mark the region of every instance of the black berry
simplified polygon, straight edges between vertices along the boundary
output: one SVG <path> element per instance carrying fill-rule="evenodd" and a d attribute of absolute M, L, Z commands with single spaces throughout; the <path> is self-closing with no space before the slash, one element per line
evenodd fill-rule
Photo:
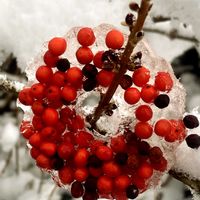
<path fill-rule="evenodd" d="M 91 91 L 96 87 L 97 83 L 96 79 L 94 78 L 95 79 L 91 78 L 90 79 L 86 79 L 83 83 L 83 89 L 86 91 Z"/>
<path fill-rule="evenodd" d="M 59 71 L 63 72 L 67 71 L 70 67 L 70 61 L 69 63 L 68 59 L 60 59 L 56 62 L 56 66 Z"/>
<path fill-rule="evenodd" d="M 124 152 L 120 152 L 116 154 L 115 158 L 115 162 L 120 165 L 126 165 L 128 158 L 128 154 Z"/>
<path fill-rule="evenodd" d="M 133 82 L 131 77 L 128 75 L 124 75 L 120 81 L 120 86 L 125 90 L 132 86 Z"/>
<path fill-rule="evenodd" d="M 51 165 L 52 169 L 56 170 L 60 170 L 62 167 L 63 169 L 64 163 L 63 159 L 59 158 L 54 158 L 53 160 L 52 158 Z"/>
<path fill-rule="evenodd" d="M 187 136 L 185 140 L 186 140 L 187 145 L 191 148 L 195 149 L 196 147 L 196 149 L 200 147 L 200 136 L 199 136 L 196 134 L 192 134 L 188 136 Z"/>
<path fill-rule="evenodd" d="M 98 71 L 95 66 L 91 64 L 88 64 L 84 66 L 82 70 L 84 76 L 88 78 L 93 78 L 97 75 Z"/>
<path fill-rule="evenodd" d="M 102 162 L 97 156 L 93 155 L 91 155 L 88 159 L 88 166 L 91 167 L 98 168 L 102 166 Z"/>
<path fill-rule="evenodd" d="M 97 186 L 97 178 L 91 176 L 87 178 L 84 184 L 85 190 L 85 191 L 89 192 L 93 192 L 91 193 L 96 192 Z"/>
<path fill-rule="evenodd" d="M 188 115 L 186 116 L 185 116 L 183 120 L 184 124 L 187 128 L 191 129 L 195 128 L 199 126 L 199 122 L 197 117 L 193 115 Z"/>
<path fill-rule="evenodd" d="M 134 185 L 131 185 L 127 187 L 126 192 L 127 198 L 132 199 L 134 199 L 138 196 L 139 192 L 138 188 Z"/>
<path fill-rule="evenodd" d="M 170 101 L 170 100 L 169 96 L 165 94 L 160 94 L 162 95 L 158 95 L 156 99 L 155 98 L 154 103 L 158 108 L 162 109 L 168 106 Z"/>
<path fill-rule="evenodd" d="M 81 183 L 77 181 L 73 182 L 73 183 L 71 187 L 71 194 L 74 198 L 78 198 L 82 196 L 84 192 L 84 191 L 83 187 Z"/>

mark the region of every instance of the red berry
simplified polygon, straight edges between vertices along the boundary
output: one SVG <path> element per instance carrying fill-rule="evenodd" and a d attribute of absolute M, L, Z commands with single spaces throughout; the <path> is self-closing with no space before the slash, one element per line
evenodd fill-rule
<path fill-rule="evenodd" d="M 54 155 L 56 153 L 57 147 L 55 143 L 49 142 L 43 142 L 40 147 L 41 152 L 46 156 L 50 157 Z"/>
<path fill-rule="evenodd" d="M 64 107 L 66 108 L 62 108 L 60 112 L 60 118 L 62 122 L 67 123 L 69 119 L 69 117 L 70 119 L 73 114 L 73 111 L 68 107 Z"/>
<path fill-rule="evenodd" d="M 164 137 L 168 135 L 168 133 L 169 135 L 172 129 L 172 126 L 169 120 L 163 119 L 160 120 L 158 120 L 155 125 L 154 130 L 155 133 L 159 136 Z"/>
<path fill-rule="evenodd" d="M 127 103 L 130 104 L 136 104 L 140 99 L 140 93 L 138 89 L 136 88 L 131 87 L 131 88 L 126 89 L 124 94 L 124 98 Z"/>
<path fill-rule="evenodd" d="M 43 128 L 44 124 L 41 117 L 39 116 L 34 115 L 32 120 L 32 124 L 35 130 L 41 130 Z"/>
<path fill-rule="evenodd" d="M 37 80 L 41 83 L 49 83 L 51 80 L 53 76 L 53 72 L 52 69 L 46 66 L 41 66 L 37 69 L 36 74 L 36 76 Z"/>
<path fill-rule="evenodd" d="M 59 145 L 58 148 L 58 153 L 59 157 L 65 160 L 68 160 L 74 153 L 75 152 L 74 145 L 70 143 L 63 143 Z"/>
<path fill-rule="evenodd" d="M 52 85 L 55 85 L 59 87 L 63 87 L 65 84 L 65 73 L 60 71 L 58 71 L 54 73 L 52 79 L 52 83 L 51 81 Z"/>
<path fill-rule="evenodd" d="M 97 149 L 98 149 L 99 146 L 103 146 L 104 142 L 99 140 L 93 140 L 91 141 L 89 147 L 90 145 L 90 149 L 91 153 L 95 154 Z"/>
<path fill-rule="evenodd" d="M 117 164 L 112 161 L 110 161 L 105 163 L 104 163 L 102 167 L 104 174 L 110 177 L 115 177 L 119 176 L 121 172 L 120 168 Z"/>
<path fill-rule="evenodd" d="M 66 128 L 66 124 L 59 120 L 55 126 L 55 128 L 58 134 L 60 135 L 64 132 Z"/>
<path fill-rule="evenodd" d="M 167 169 L 167 160 L 163 157 L 161 157 L 159 161 L 160 162 L 154 163 L 156 162 L 152 163 L 152 167 L 156 170 L 163 172 Z"/>
<path fill-rule="evenodd" d="M 93 54 L 90 48 L 86 47 L 81 47 L 77 50 L 76 55 L 76 57 L 79 63 L 82 64 L 89 64 L 93 59 Z"/>
<path fill-rule="evenodd" d="M 61 92 L 61 95 L 64 99 L 65 100 L 68 102 L 74 101 L 76 99 L 77 93 L 76 89 L 74 87 L 66 85 L 67 86 L 64 86 Z"/>
<path fill-rule="evenodd" d="M 128 175 L 121 175 L 117 177 L 116 177 L 114 181 L 114 185 L 116 189 L 122 191 L 126 190 L 126 189 L 130 184 L 131 183 L 130 179 Z"/>
<path fill-rule="evenodd" d="M 131 178 L 132 185 L 133 183 L 138 189 L 143 190 L 144 190 L 146 186 L 145 181 L 145 180 L 137 175 L 133 175 Z"/>
<path fill-rule="evenodd" d="M 41 142 L 41 138 L 39 134 L 40 133 L 34 133 L 29 139 L 29 141 L 30 145 L 37 148 L 40 147 Z"/>
<path fill-rule="evenodd" d="M 152 117 L 153 116 L 153 112 L 150 106 L 146 105 L 142 105 L 140 106 L 136 109 L 135 114 L 137 119 L 143 122 L 149 121 Z"/>
<path fill-rule="evenodd" d="M 79 181 L 80 182 L 84 182 L 88 176 L 88 170 L 85 168 L 79 168 L 75 170 L 74 175 L 75 180 Z"/>
<path fill-rule="evenodd" d="M 56 109 L 52 108 L 46 108 L 43 113 L 42 116 L 42 118 L 44 122 L 47 126 L 51 126 L 56 125 L 56 124 L 58 121 L 58 111 L 57 113 Z"/>
<path fill-rule="evenodd" d="M 85 167 L 87 163 L 89 155 L 89 152 L 84 148 L 80 149 L 76 152 L 76 153 L 74 157 L 74 162 L 76 167 Z"/>
<path fill-rule="evenodd" d="M 49 41 L 48 46 L 49 52 L 55 56 L 58 56 L 64 53 L 66 49 L 67 45 L 66 40 L 63 38 L 59 37 L 55 37 Z"/>
<path fill-rule="evenodd" d="M 124 37 L 122 33 L 119 31 L 114 29 L 112 30 L 107 33 L 105 41 L 108 48 L 115 49 L 120 49 L 123 45 L 124 41 Z"/>
<path fill-rule="evenodd" d="M 30 154 L 33 159 L 36 159 L 40 154 L 40 152 L 37 148 L 33 147 L 32 147 L 30 151 Z"/>
<path fill-rule="evenodd" d="M 111 160 L 113 156 L 113 152 L 110 147 L 106 146 L 99 146 L 96 151 L 96 155 L 100 160 L 107 161 Z"/>
<path fill-rule="evenodd" d="M 56 62 L 57 62 L 59 58 L 58 57 L 53 55 L 53 54 L 50 53 L 50 51 L 48 51 L 44 54 L 43 59 L 46 65 L 52 68 L 56 66 Z"/>
<path fill-rule="evenodd" d="M 155 86 L 158 90 L 162 91 L 166 91 L 168 92 L 172 89 L 173 85 L 173 81 L 169 73 L 167 72 L 158 72 L 156 77 L 155 78 Z"/>
<path fill-rule="evenodd" d="M 42 138 L 42 139 L 46 139 L 44 140 L 51 138 L 56 135 L 56 131 L 55 128 L 51 127 L 46 127 L 41 130 L 40 135 Z"/>
<path fill-rule="evenodd" d="M 73 128 L 76 130 L 83 129 L 85 125 L 84 121 L 82 117 L 78 115 L 77 115 L 71 120 Z"/>
<path fill-rule="evenodd" d="M 54 101 L 59 100 L 61 95 L 61 91 L 59 87 L 54 85 L 50 86 L 49 86 L 46 91 L 46 98 L 50 101 Z"/>
<path fill-rule="evenodd" d="M 152 126 L 148 123 L 146 122 L 138 122 L 135 126 L 135 133 L 137 136 L 138 137 L 142 139 L 146 139 L 150 138 L 153 132 Z"/>
<path fill-rule="evenodd" d="M 103 56 L 104 51 L 98 51 L 95 55 L 93 59 L 93 62 L 95 66 L 101 69 L 103 65 L 102 58 L 102 54 Z"/>
<path fill-rule="evenodd" d="M 89 174 L 90 172 L 91 176 L 96 177 L 98 177 L 102 175 L 102 173 L 103 173 L 101 168 L 89 167 Z"/>
<path fill-rule="evenodd" d="M 77 35 L 77 39 L 79 43 L 83 46 L 88 46 L 92 45 L 95 41 L 95 37 L 94 33 L 92 29 L 87 27 L 83 27 L 85 28 L 81 28 L 78 33 Z"/>
<path fill-rule="evenodd" d="M 29 139 L 34 133 L 33 128 L 32 129 L 31 127 L 26 129 L 22 132 L 22 136 L 26 139 Z"/>
<path fill-rule="evenodd" d="M 20 91 L 18 97 L 20 102 L 23 104 L 29 106 L 27 105 L 32 105 L 34 101 L 34 100 L 31 94 L 31 89 L 29 88 L 24 88 L 24 89 Z"/>
<path fill-rule="evenodd" d="M 145 179 L 149 179 L 153 174 L 153 168 L 149 163 L 145 162 L 141 164 L 137 172 L 140 177 Z"/>
<path fill-rule="evenodd" d="M 72 169 L 67 166 L 64 167 L 58 171 L 58 174 L 60 179 L 63 184 L 69 184 L 73 182 L 74 178 L 74 173 Z"/>
<path fill-rule="evenodd" d="M 97 182 L 97 186 L 99 193 L 104 194 L 110 194 L 112 192 L 113 188 L 113 180 L 109 177 L 105 176 L 101 176 L 98 180 Z"/>
<path fill-rule="evenodd" d="M 69 68 L 65 74 L 65 80 L 69 83 L 73 85 L 75 85 L 73 84 L 77 85 L 81 84 L 83 76 L 83 74 L 80 68 L 76 67 L 71 67 L 70 70 Z"/>
<path fill-rule="evenodd" d="M 49 169 L 50 169 L 50 165 L 51 167 L 50 163 L 50 159 L 44 155 L 42 154 L 40 154 L 36 159 L 36 163 L 38 167 Z"/>
<path fill-rule="evenodd" d="M 71 190 L 71 194 L 74 198 L 78 198 L 82 196 L 84 192 L 84 191 L 83 187 L 81 183 L 77 181 L 76 181 L 72 183 Z"/>
<path fill-rule="evenodd" d="M 163 154 L 160 148 L 156 146 L 155 146 L 151 148 L 150 151 L 149 156 L 151 163 L 159 163 L 161 159 L 163 156 Z"/>
<path fill-rule="evenodd" d="M 141 93 L 141 97 L 144 102 L 149 103 L 153 102 L 158 95 L 158 92 L 154 86 L 150 85 L 146 85 L 142 88 Z"/>
<path fill-rule="evenodd" d="M 32 105 L 31 110 L 32 108 L 33 113 L 36 115 L 41 115 L 43 112 L 45 108 L 44 102 L 40 100 L 36 100 Z"/>
<path fill-rule="evenodd" d="M 45 86 L 44 85 L 40 83 L 35 83 L 37 84 L 33 84 L 31 87 L 31 93 L 32 97 L 36 98 L 37 99 L 42 99 L 44 97 L 45 93 Z"/>
<path fill-rule="evenodd" d="M 116 152 L 124 152 L 126 149 L 126 144 L 125 139 L 123 135 L 119 136 L 116 137 L 112 138 L 111 139 L 111 145 L 110 145 L 113 151 Z"/>
<path fill-rule="evenodd" d="M 101 70 L 97 75 L 97 81 L 99 84 L 100 85 L 104 87 L 108 87 L 111 83 L 115 75 L 115 73 L 111 71 Z"/>
<path fill-rule="evenodd" d="M 136 86 L 141 87 L 145 85 L 149 81 L 150 77 L 150 71 L 144 67 L 143 67 L 136 69 L 134 72 L 132 77 L 133 81 L 133 82 Z"/>
<path fill-rule="evenodd" d="M 79 147 L 88 147 L 90 142 L 95 138 L 89 133 L 85 131 L 82 131 L 78 132 L 75 136 L 75 143 L 79 145 Z"/>

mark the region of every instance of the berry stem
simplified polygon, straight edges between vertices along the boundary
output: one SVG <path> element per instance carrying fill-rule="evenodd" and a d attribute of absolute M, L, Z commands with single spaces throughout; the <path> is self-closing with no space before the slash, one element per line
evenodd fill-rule
<path fill-rule="evenodd" d="M 144 23 L 149 11 L 152 7 L 151 0 L 142 0 L 141 3 L 137 19 L 134 25 L 130 27 L 130 35 L 129 35 L 127 44 L 121 58 L 119 71 L 116 74 L 114 78 L 105 95 L 104 95 L 94 113 L 93 117 L 90 121 L 91 126 L 94 127 L 97 120 L 98 120 L 108 104 L 112 98 L 119 84 L 121 79 L 125 73 L 127 69 L 127 64 L 129 63 L 131 55 L 138 42 L 142 39 L 142 34 L 140 34 L 142 30 Z"/>

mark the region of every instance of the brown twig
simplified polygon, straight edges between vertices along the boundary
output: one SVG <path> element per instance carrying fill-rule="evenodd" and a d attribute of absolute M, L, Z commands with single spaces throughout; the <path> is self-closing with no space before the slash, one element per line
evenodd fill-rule
<path fill-rule="evenodd" d="M 142 0 L 141 3 L 140 9 L 138 13 L 138 17 L 134 25 L 135 26 L 130 27 L 130 31 L 131 31 L 124 51 L 121 58 L 119 71 L 116 74 L 114 79 L 108 89 L 106 93 L 103 97 L 95 111 L 95 112 L 92 119 L 90 121 L 91 126 L 95 127 L 95 124 L 96 122 L 100 117 L 104 110 L 105 106 L 109 103 L 117 88 L 122 77 L 125 73 L 127 69 L 127 63 L 129 62 L 131 54 L 132 54 L 133 50 L 141 38 L 138 33 L 142 30 L 145 20 L 152 5 L 151 2 L 151 0 Z"/>

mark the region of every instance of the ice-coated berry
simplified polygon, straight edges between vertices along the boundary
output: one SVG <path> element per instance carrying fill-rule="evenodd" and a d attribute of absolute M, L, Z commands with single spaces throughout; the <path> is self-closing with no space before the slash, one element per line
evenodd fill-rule
<path fill-rule="evenodd" d="M 120 82 L 120 86 L 124 89 L 126 90 L 127 89 L 131 87 L 133 83 L 132 80 L 132 78 L 128 75 L 124 75 L 121 80 Z"/>
<path fill-rule="evenodd" d="M 155 78 L 155 86 L 158 90 L 162 91 L 166 91 L 168 92 L 172 89 L 173 85 L 173 81 L 169 73 L 167 72 L 158 72 Z"/>
<path fill-rule="evenodd" d="M 77 35 L 77 39 L 79 43 L 83 46 L 91 46 L 95 41 L 95 37 L 94 33 L 92 29 L 88 27 L 83 27 L 85 28 L 81 28 L 78 33 Z"/>
<path fill-rule="evenodd" d="M 185 140 L 186 140 L 187 145 L 191 148 L 196 149 L 200 147 L 200 136 L 196 134 L 192 134 L 188 136 L 187 136 Z"/>
<path fill-rule="evenodd" d="M 48 46 L 49 52 L 55 56 L 58 56 L 64 53 L 66 49 L 67 45 L 67 43 L 65 39 L 60 37 L 55 37 L 49 41 Z"/>
<path fill-rule="evenodd" d="M 168 133 L 169 135 L 172 129 L 172 126 L 169 120 L 163 119 L 161 119 L 157 121 L 154 127 L 154 132 L 159 136 L 164 137 L 168 135 Z"/>
<path fill-rule="evenodd" d="M 76 57 L 79 63 L 82 64 L 89 64 L 93 59 L 93 54 L 90 48 L 86 47 L 81 47 L 77 50 L 76 55 Z"/>
<path fill-rule="evenodd" d="M 138 107 L 135 112 L 136 118 L 141 121 L 146 122 L 144 121 L 149 121 L 152 117 L 153 116 L 153 112 L 150 106 L 146 105 L 142 105 Z"/>
<path fill-rule="evenodd" d="M 165 108 L 169 105 L 170 101 L 170 99 L 168 95 L 164 94 L 159 94 L 161 95 L 158 95 L 154 101 L 154 103 L 157 107 L 161 109 Z"/>
<path fill-rule="evenodd" d="M 145 85 L 149 81 L 150 77 L 150 71 L 148 69 L 144 67 L 139 67 L 141 68 L 136 69 L 133 74 L 132 76 L 133 82 L 136 86 L 141 87 Z"/>
<path fill-rule="evenodd" d="M 61 58 L 63 59 L 59 59 L 56 63 L 56 66 L 59 71 L 63 72 L 67 71 L 70 67 L 70 63 L 68 59 L 64 58 Z"/>
<path fill-rule="evenodd" d="M 197 117 L 193 115 L 186 115 L 183 119 L 184 124 L 187 128 L 191 129 L 195 128 L 199 126 L 199 121 Z"/>
<path fill-rule="evenodd" d="M 98 71 L 95 66 L 91 64 L 89 64 L 85 65 L 82 69 L 83 75 L 88 78 L 95 78 L 96 74 L 97 76 Z"/>
<path fill-rule="evenodd" d="M 135 126 L 135 133 L 139 138 L 144 139 L 148 139 L 150 136 L 151 138 L 151 136 L 153 132 L 152 126 L 148 123 L 146 122 L 138 122 Z"/>
<path fill-rule="evenodd" d="M 104 175 L 105 176 L 102 176 L 98 179 L 97 184 L 97 186 L 99 193 L 104 194 L 110 194 L 112 192 L 113 188 L 113 182 L 112 178 L 109 177 Z"/>
<path fill-rule="evenodd" d="M 126 89 L 124 94 L 124 98 L 127 103 L 133 105 L 131 104 L 136 104 L 140 99 L 140 91 L 136 88 L 132 87 L 127 89 Z"/>
<path fill-rule="evenodd" d="M 119 31 L 115 29 L 112 30 L 107 33 L 105 41 L 108 48 L 115 49 L 120 49 L 123 45 L 124 41 L 124 37 L 122 33 Z"/>
<path fill-rule="evenodd" d="M 83 82 L 83 89 L 88 92 L 88 91 L 92 91 L 97 85 L 97 81 L 96 78 L 89 78 L 84 81 Z"/>
<path fill-rule="evenodd" d="M 139 192 L 138 188 L 134 185 L 132 184 L 133 185 L 129 185 L 126 190 L 126 192 L 127 198 L 132 199 L 134 199 L 138 196 Z"/>

